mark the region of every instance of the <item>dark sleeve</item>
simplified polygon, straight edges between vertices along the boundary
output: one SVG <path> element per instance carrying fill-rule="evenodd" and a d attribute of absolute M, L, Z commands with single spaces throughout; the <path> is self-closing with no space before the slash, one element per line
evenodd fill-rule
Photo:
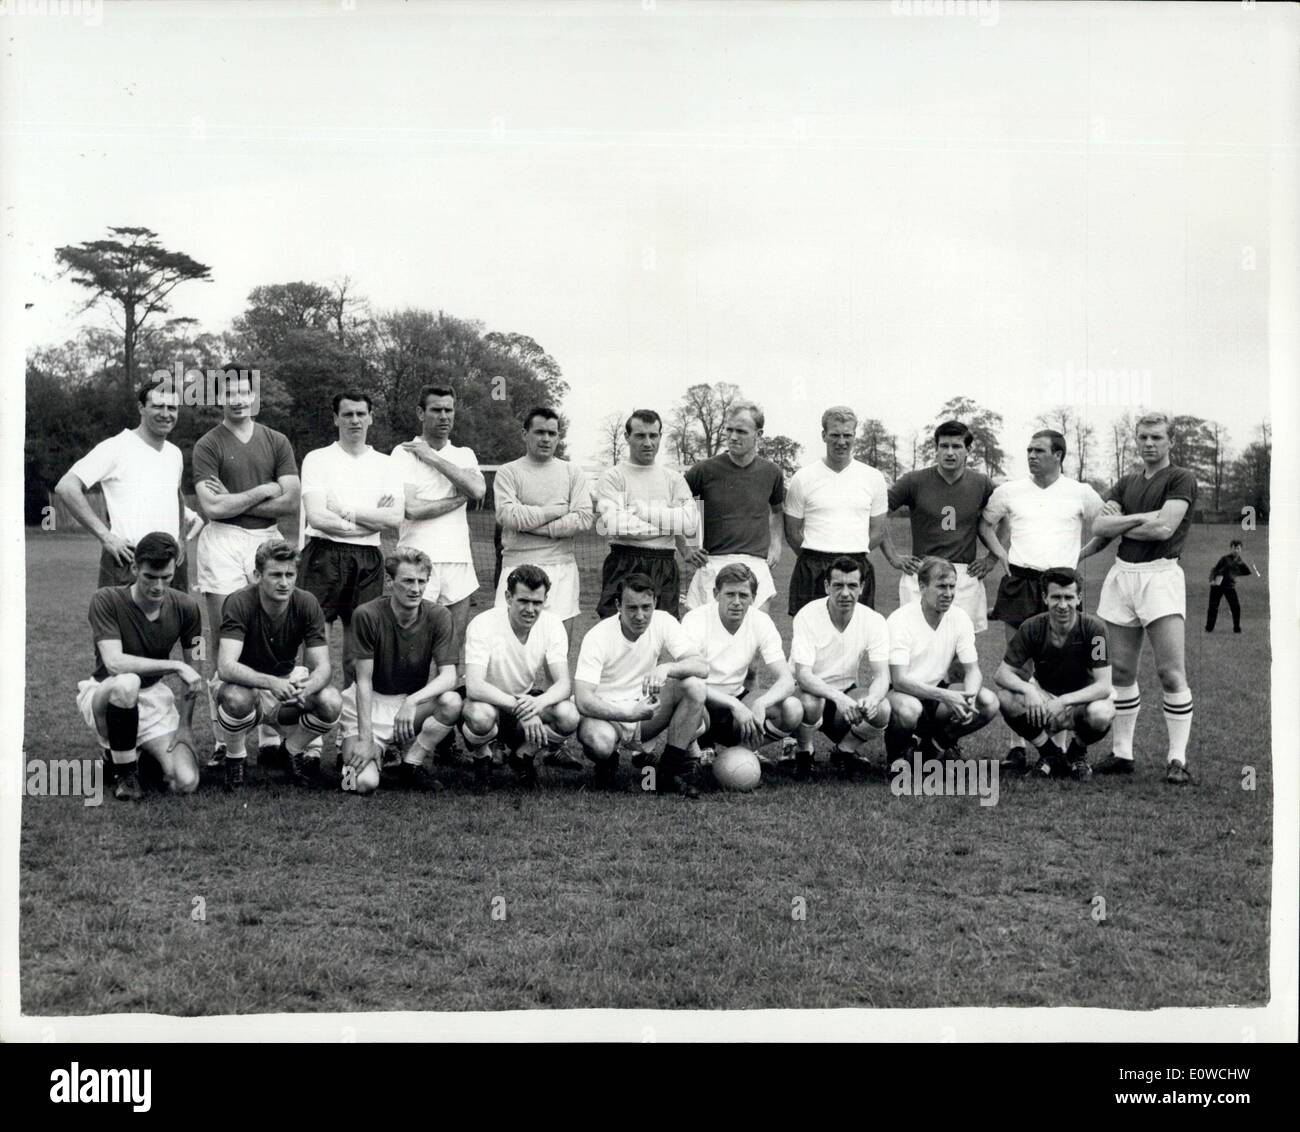
<path fill-rule="evenodd" d="M 889 487 L 887 503 L 888 508 L 891 512 L 907 504 L 910 508 L 913 504 L 913 482 L 911 473 L 907 473 L 897 479 L 895 483 Z"/>
<path fill-rule="evenodd" d="M 305 648 L 309 648 L 328 644 L 328 635 L 322 611 L 315 596 L 299 589 L 296 593 L 300 594 L 305 601 L 304 618 L 305 626 L 303 642 Z"/>
<path fill-rule="evenodd" d="M 182 605 L 181 616 L 181 644 L 183 649 L 193 649 L 202 638 L 202 623 L 200 610 L 197 601 L 187 596 Z"/>
<path fill-rule="evenodd" d="M 1005 663 L 1022 674 L 1029 671 L 1033 658 L 1033 647 L 1028 631 L 1028 621 L 1019 627 L 1007 645 L 1004 657 Z"/>
<path fill-rule="evenodd" d="M 1164 499 L 1183 499 L 1189 503 L 1189 512 L 1197 497 L 1197 482 L 1194 473 L 1186 469 L 1180 469 L 1177 475 L 1172 477 Z"/>
<path fill-rule="evenodd" d="M 353 654 L 356 659 L 374 659 L 378 633 L 378 620 L 369 609 L 363 607 L 356 610 L 351 621 L 350 630 L 352 634 Z"/>
<path fill-rule="evenodd" d="M 284 475 L 298 475 L 298 469 L 295 457 L 291 446 L 284 434 L 277 432 L 272 432 L 275 461 L 273 476 L 277 479 Z"/>
<path fill-rule="evenodd" d="M 1120 477 L 1103 496 L 1103 502 L 1118 502 L 1122 505 L 1123 490 L 1127 477 Z"/>
<path fill-rule="evenodd" d="M 220 637 L 244 641 L 250 613 L 247 598 L 247 593 L 241 591 L 227 597 L 222 608 Z"/>
<path fill-rule="evenodd" d="M 88 616 L 94 640 L 122 639 L 122 631 L 116 615 L 115 607 L 109 589 L 100 589 L 93 594 L 90 602 Z"/>
<path fill-rule="evenodd" d="M 701 470 L 701 464 L 697 463 L 689 468 L 684 474 L 684 478 L 691 491 L 693 497 L 701 497 L 703 490 L 703 486 Z"/>
<path fill-rule="evenodd" d="M 457 651 L 455 647 L 455 632 L 452 617 L 445 607 L 439 605 L 434 607 L 433 626 L 433 654 L 435 667 L 440 668 L 446 665 L 454 665 L 457 661 Z"/>
<path fill-rule="evenodd" d="M 1233 572 L 1237 575 L 1250 575 L 1253 571 L 1244 563 L 1233 563 Z"/>
<path fill-rule="evenodd" d="M 784 502 L 785 496 L 785 484 L 784 477 L 779 467 L 774 464 L 772 466 L 774 483 L 769 498 L 769 504 L 774 507 L 779 506 Z"/>
<path fill-rule="evenodd" d="M 192 472 L 194 481 L 199 481 L 210 477 L 219 478 L 219 461 L 215 443 L 206 435 L 197 440 L 192 452 Z"/>
<path fill-rule="evenodd" d="M 1089 616 L 1085 621 L 1085 627 L 1087 634 L 1088 655 L 1086 664 L 1089 669 L 1094 669 L 1108 666 L 1112 663 L 1110 654 L 1108 634 L 1105 622 L 1098 618 Z"/>

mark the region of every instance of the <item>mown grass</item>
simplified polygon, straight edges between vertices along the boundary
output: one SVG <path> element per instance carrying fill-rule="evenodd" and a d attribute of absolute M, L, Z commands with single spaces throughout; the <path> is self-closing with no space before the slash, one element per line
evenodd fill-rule
<path fill-rule="evenodd" d="M 382 791 L 368 799 L 289 790 L 272 767 L 257 767 L 250 789 L 228 797 L 213 780 L 188 800 L 151 794 L 142 805 L 33 797 L 23 800 L 20 914 L 22 1009 L 28 1015 L 145 1011 L 179 1015 L 293 1011 L 432 1010 L 592 1007 L 759 1008 L 1079 1005 L 1138 1008 L 1261 1003 L 1266 1000 L 1271 856 L 1268 611 L 1264 581 L 1244 580 L 1245 634 L 1202 634 L 1207 570 L 1231 535 L 1227 528 L 1195 528 L 1185 561 L 1189 584 L 1188 665 L 1197 704 L 1190 759 L 1199 784 L 1180 791 L 1161 781 L 1164 728 L 1151 656 L 1144 657 L 1139 773 L 1131 780 L 1057 784 L 1002 780 L 999 804 L 982 808 L 974 798 L 895 798 L 884 778 L 846 783 L 824 772 L 808 785 L 777 779 L 750 796 L 711 792 L 695 803 L 643 795 L 628 769 L 616 794 L 592 793 L 587 774 L 544 771 L 541 791 L 528 794 L 506 785 L 479 797 L 459 773 L 440 769 L 441 794 Z M 25 729 L 28 759 L 93 754 L 72 698 L 91 661 L 85 606 L 94 581 L 94 545 L 82 537 L 31 531 L 28 538 L 28 681 Z M 998 723 L 966 742 L 974 755 L 997 757 L 1010 741 Z M 979 638 L 986 675 L 1002 655 L 1000 625 Z M 896 578 L 881 566 L 878 607 L 896 607 Z M 1094 596 L 1110 556 L 1090 561 L 1089 594 Z M 1265 534 L 1247 549 L 1267 575 Z M 1242 766 L 1255 767 L 1256 790 L 1242 790 Z M 773 612 L 788 644 L 789 621 L 779 600 Z"/>

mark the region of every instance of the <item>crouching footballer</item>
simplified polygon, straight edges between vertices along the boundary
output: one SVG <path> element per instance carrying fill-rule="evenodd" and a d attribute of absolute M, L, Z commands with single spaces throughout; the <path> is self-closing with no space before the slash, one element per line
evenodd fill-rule
<path fill-rule="evenodd" d="M 232 790 L 244 785 L 247 734 L 261 721 L 282 735 L 292 780 L 296 785 L 313 786 L 319 778 L 319 757 L 309 758 L 305 753 L 313 740 L 332 731 L 341 713 L 341 696 L 330 684 L 331 670 L 324 618 L 315 596 L 296 587 L 299 554 L 288 542 L 278 538 L 264 541 L 255 552 L 254 584 L 231 593 L 223 603 L 215 694 L 218 737 L 226 744 L 225 787 Z M 298 649 L 304 649 L 305 665 L 297 664 Z"/>
<path fill-rule="evenodd" d="M 462 713 L 461 736 L 473 754 L 476 784 L 483 788 L 489 783 L 492 763 L 491 745 L 495 739 L 505 747 L 509 761 L 522 785 L 535 786 L 537 779 L 536 758 L 545 749 L 548 765 L 582 766 L 560 752 L 567 738 L 578 728 L 579 716 L 571 697 L 572 687 L 568 666 L 568 636 L 560 616 L 544 609 L 550 588 L 550 577 L 538 566 L 524 563 L 507 575 L 504 607 L 495 607 L 475 617 L 468 627 L 465 646 L 466 698 Z"/>
<path fill-rule="evenodd" d="M 348 629 L 355 678 L 341 695 L 340 750 L 341 787 L 345 792 L 367 795 L 378 789 L 385 752 L 400 753 L 399 780 L 404 787 L 417 786 L 419 769 L 461 717 L 462 699 L 455 690 L 457 643 L 453 616 L 447 607 L 423 599 L 432 571 L 432 561 L 422 550 L 400 545 L 382 564 L 392 583 L 390 593 L 357 606 Z"/>
<path fill-rule="evenodd" d="M 171 535 L 154 531 L 141 538 L 134 548 L 131 585 L 103 587 L 93 594 L 89 608 L 96 666 L 91 677 L 78 684 L 77 706 L 104 751 L 117 799 L 138 800 L 144 796 L 139 777 L 139 755 L 144 754 L 156 761 L 171 793 L 191 794 L 200 782 L 191 726 L 194 703 L 204 681 L 193 665 L 195 648 L 201 641 L 201 617 L 196 599 L 171 587 L 180 548 Z M 185 688 L 179 713 L 171 689 L 162 680 L 169 675 L 180 676 Z M 170 658 L 175 644 L 181 644 L 183 660 Z"/>
<path fill-rule="evenodd" d="M 1087 747 L 1104 737 L 1111 729 L 1115 713 L 1106 625 L 1102 620 L 1080 611 L 1080 579 L 1075 569 L 1054 567 L 1044 572 L 1042 582 L 1048 611 L 1025 620 L 1008 643 L 1004 659 L 996 674 L 1001 712 L 1009 727 L 1035 747 L 1039 755 L 1038 772 L 1047 777 L 1072 777 L 1085 782 L 1093 776 L 1086 757 Z M 1006 770 L 1024 773 L 1028 768 L 1028 751 L 1019 745 L 1010 751 L 1003 765 Z"/>

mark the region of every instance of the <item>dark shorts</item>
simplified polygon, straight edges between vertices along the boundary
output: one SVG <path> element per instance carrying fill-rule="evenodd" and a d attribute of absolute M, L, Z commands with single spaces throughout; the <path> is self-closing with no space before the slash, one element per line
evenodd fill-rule
<path fill-rule="evenodd" d="M 875 573 L 869 557 L 866 553 L 825 553 L 818 551 L 804 550 L 799 553 L 791 576 L 788 609 L 789 615 L 793 616 L 806 605 L 826 597 L 824 582 L 831 563 L 837 558 L 842 556 L 851 557 L 863 566 L 863 586 L 858 602 L 874 610 L 875 586 Z"/>
<path fill-rule="evenodd" d="M 707 729 L 698 741 L 701 747 L 729 747 L 740 744 L 740 735 L 732 712 L 728 707 L 706 702 L 705 707 L 707 715 Z"/>
<path fill-rule="evenodd" d="M 304 548 L 300 560 L 298 586 L 317 598 L 327 623 L 341 617 L 345 624 L 350 623 L 352 612 L 361 604 L 382 596 L 384 579 L 383 558 L 379 548 L 342 543 L 320 538 L 310 538 Z"/>
<path fill-rule="evenodd" d="M 925 699 L 919 701 L 922 706 L 921 716 L 916 728 L 916 734 L 923 736 L 929 736 L 938 725 L 937 712 L 941 705 L 937 700 Z M 960 683 L 952 680 L 941 680 L 936 686 L 942 689 L 946 689 Z"/>
<path fill-rule="evenodd" d="M 846 721 L 838 716 L 838 710 L 833 701 L 825 700 L 823 704 L 823 712 L 821 725 L 818 730 L 835 743 L 839 743 L 850 731 L 851 725 Z M 855 684 L 844 690 L 845 694 L 851 696 L 859 687 Z"/>
<path fill-rule="evenodd" d="M 1042 593 L 1041 572 L 1011 565 L 1008 571 L 1001 579 L 993 609 L 989 613 L 989 620 L 998 620 L 1015 627 L 1036 614 L 1046 612 L 1047 608 Z"/>
<path fill-rule="evenodd" d="M 526 740 L 523 730 L 513 712 L 497 707 L 497 734 L 493 742 L 500 744 L 505 751 L 512 753 L 520 748 Z M 455 690 L 464 702 L 468 698 L 466 687 L 462 682 Z M 542 694 L 542 688 L 532 688 L 528 694 L 534 696 Z"/>
<path fill-rule="evenodd" d="M 607 618 L 618 611 L 618 586 L 622 579 L 632 573 L 643 573 L 649 576 L 655 587 L 657 609 L 667 612 L 675 618 L 679 618 L 680 582 L 679 569 L 674 550 L 669 548 L 639 548 L 612 543 L 602 566 L 601 592 L 596 612 L 600 618 Z"/>
<path fill-rule="evenodd" d="M 98 577 L 97 588 L 132 584 L 133 580 L 132 565 L 119 566 L 105 548 L 101 554 Z M 188 558 L 187 561 L 177 565 L 170 587 L 178 591 L 189 592 L 188 571 Z"/>

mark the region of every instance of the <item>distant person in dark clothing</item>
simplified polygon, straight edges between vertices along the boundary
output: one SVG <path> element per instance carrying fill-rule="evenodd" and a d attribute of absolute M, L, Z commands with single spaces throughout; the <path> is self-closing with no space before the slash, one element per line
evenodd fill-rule
<path fill-rule="evenodd" d="M 1236 576 L 1250 576 L 1253 570 L 1243 561 L 1241 540 L 1231 540 L 1229 553 L 1216 562 L 1210 574 L 1210 587 L 1205 630 L 1212 633 L 1215 628 L 1221 599 L 1226 598 L 1232 616 L 1234 633 L 1241 633 L 1241 610 L 1236 591 Z"/>

